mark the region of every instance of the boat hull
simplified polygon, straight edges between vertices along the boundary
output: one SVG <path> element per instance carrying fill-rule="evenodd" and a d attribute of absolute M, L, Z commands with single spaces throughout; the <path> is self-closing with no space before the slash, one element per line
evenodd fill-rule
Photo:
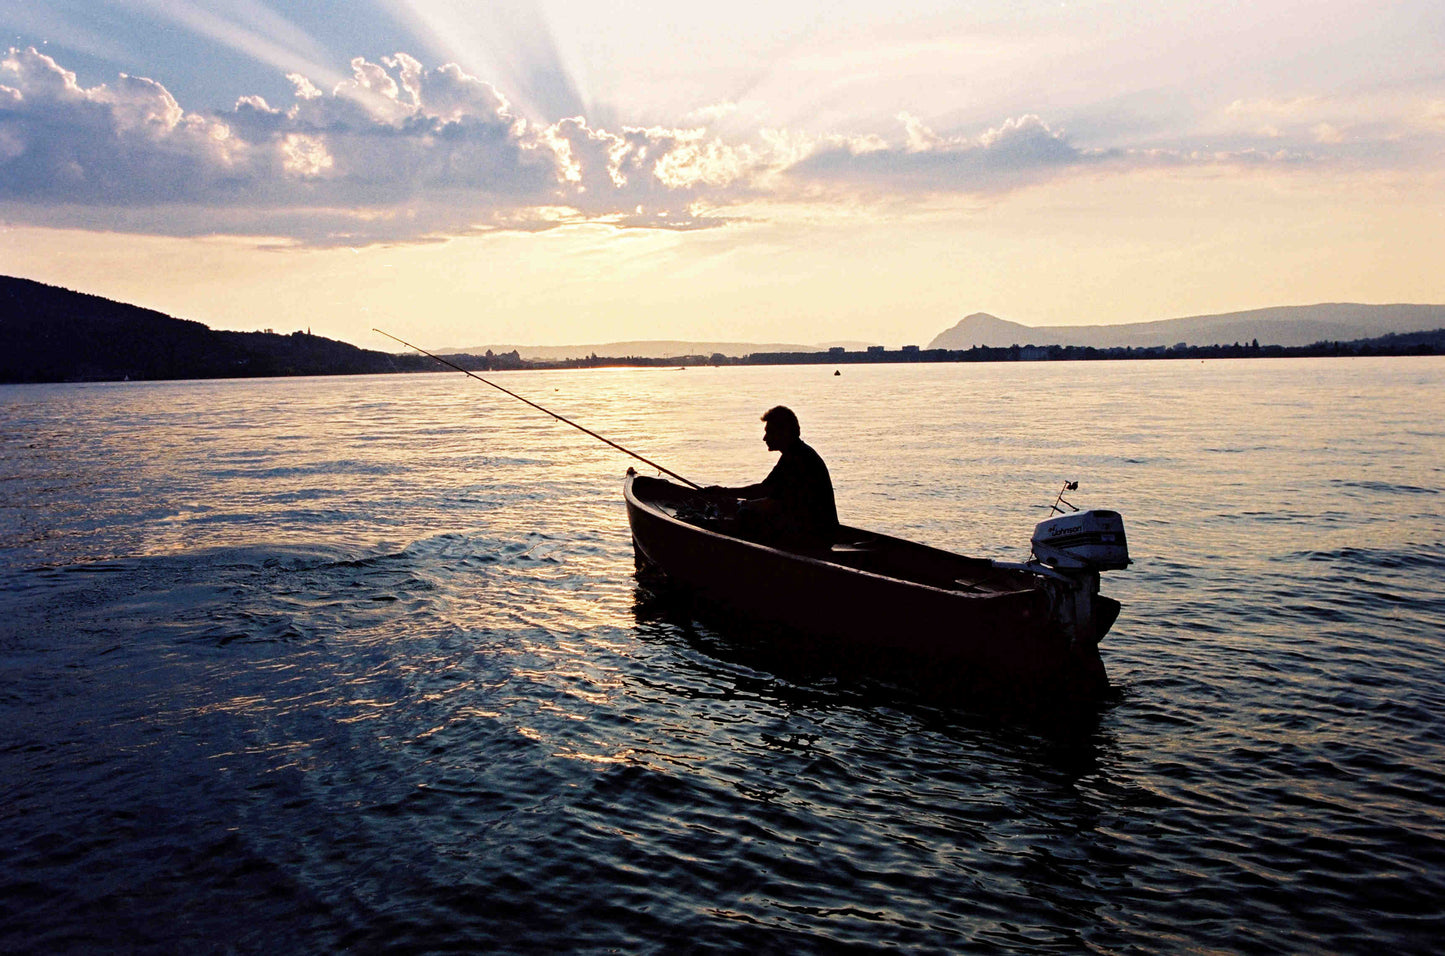
<path fill-rule="evenodd" d="M 1035 576 L 894 538 L 845 527 L 831 551 L 800 553 L 745 540 L 677 518 L 675 509 L 697 499 L 686 489 L 658 479 L 629 475 L 623 490 L 639 566 L 731 613 L 771 625 L 773 634 L 876 666 L 922 671 L 931 679 L 961 685 L 975 695 L 1056 694 L 1096 698 L 1109 687 L 1096 642 L 1076 640 L 1060 628 L 1055 610 L 1059 599 Z"/>

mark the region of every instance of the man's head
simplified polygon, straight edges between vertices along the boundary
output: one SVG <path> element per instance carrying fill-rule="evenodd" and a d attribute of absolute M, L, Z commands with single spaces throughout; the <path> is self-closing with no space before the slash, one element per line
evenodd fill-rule
<path fill-rule="evenodd" d="M 800 436 L 800 427 L 797 417 L 791 409 L 780 405 L 770 409 L 760 417 L 765 423 L 764 441 L 769 449 L 781 451 L 792 445 Z"/>

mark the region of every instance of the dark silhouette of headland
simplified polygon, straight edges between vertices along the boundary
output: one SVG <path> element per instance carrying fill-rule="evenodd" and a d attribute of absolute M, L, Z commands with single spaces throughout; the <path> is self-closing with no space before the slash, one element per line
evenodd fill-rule
<path fill-rule="evenodd" d="M 0 276 L 0 382 L 13 383 L 230 378 L 432 371 L 441 367 L 425 356 L 369 350 L 302 331 L 289 333 L 216 331 L 198 322 L 171 317 L 160 312 L 19 278 Z M 473 370 L 523 366 L 516 355 L 466 357 Z"/>
<path fill-rule="evenodd" d="M 927 348 L 842 347 L 797 351 L 738 346 L 741 354 L 686 350 L 689 343 L 676 343 L 677 355 L 587 355 L 564 359 L 523 358 L 518 350 L 440 353 L 450 362 L 471 371 L 622 366 L 675 368 L 688 366 L 842 364 L 1396 355 L 1445 355 L 1445 306 L 1348 306 L 1295 307 L 1128 326 L 1030 328 L 976 313 L 936 338 Z M 0 383 L 24 383 L 225 378 L 446 371 L 446 367 L 423 355 L 370 350 L 302 331 L 288 333 L 215 331 L 196 321 L 20 278 L 0 276 Z M 1307 335 L 1305 328 L 1343 333 L 1289 346 L 1269 340 L 1270 320 L 1285 320 L 1294 342 Z M 1197 344 L 1222 331 L 1240 332 L 1233 344 Z M 1363 329 L 1389 333 L 1345 340 L 1342 334 Z M 1133 345 L 1121 340 L 1120 329 L 1148 337 Z M 966 339 L 970 335 L 993 336 L 992 345 Z M 1173 345 L 1160 344 L 1160 337 L 1181 336 Z"/>

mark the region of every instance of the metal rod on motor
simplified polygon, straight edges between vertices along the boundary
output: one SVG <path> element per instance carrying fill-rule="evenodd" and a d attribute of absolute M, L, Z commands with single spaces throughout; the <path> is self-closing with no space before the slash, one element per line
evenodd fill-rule
<path fill-rule="evenodd" d="M 701 486 L 625 447 L 602 436 L 579 424 L 474 373 L 454 363 L 374 327 L 374 331 L 398 342 L 451 368 L 461 372 L 555 418 L 620 451 L 635 458 L 660 472 L 672 477 L 695 489 Z"/>
<path fill-rule="evenodd" d="M 1064 492 L 1077 490 L 1079 485 L 1079 481 L 1068 481 L 1066 480 L 1055 501 L 1051 508 L 1051 514 L 1067 514 L 1063 508 L 1059 507 L 1060 503 L 1066 505 L 1076 513 L 1079 509 L 1063 498 Z"/>

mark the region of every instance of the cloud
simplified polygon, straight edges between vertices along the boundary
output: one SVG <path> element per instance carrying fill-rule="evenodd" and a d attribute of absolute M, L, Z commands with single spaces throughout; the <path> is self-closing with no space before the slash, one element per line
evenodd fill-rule
<path fill-rule="evenodd" d="M 431 69 L 407 53 L 351 61 L 350 72 L 323 89 L 308 75 L 292 73 L 292 102 L 274 106 L 258 95 L 242 96 L 230 109 L 189 112 L 158 81 L 122 74 L 114 82 L 86 88 L 54 59 L 30 47 L 0 57 L 0 211 L 9 221 L 178 235 L 223 234 L 262 235 L 318 244 L 414 241 L 487 230 L 536 230 L 582 221 L 678 231 L 726 224 L 730 207 L 761 200 L 784 202 L 992 194 L 1071 174 L 1191 165 L 1301 165 L 1331 155 L 1366 156 L 1371 144 L 1394 144 L 1396 124 L 1372 115 L 1367 102 L 1346 110 L 1310 99 L 1238 102 L 1215 117 L 1226 145 L 1082 148 L 1040 116 L 1028 112 L 977 134 L 939 133 L 915 115 L 899 114 L 893 135 L 810 135 L 768 128 L 726 139 L 711 128 L 712 121 L 736 118 L 731 104 L 694 111 L 691 125 L 599 128 L 580 115 L 545 124 L 522 116 L 501 90 L 452 63 Z M 1409 118 L 1418 139 L 1445 132 L 1441 103 L 1436 99 L 1417 102 Z"/>
<path fill-rule="evenodd" d="M 185 205 L 216 208 L 219 231 L 236 222 L 317 242 L 340 237 L 411 238 L 431 231 L 485 227 L 488 220 L 512 217 L 519 206 L 555 205 L 564 199 L 557 158 L 539 132 L 512 115 L 503 96 L 487 84 L 452 67 L 426 71 L 415 59 L 400 54 L 379 64 L 354 59 L 352 76 L 325 93 L 297 75 L 295 102 L 281 109 L 256 96 L 241 98 L 231 111 L 186 113 L 164 87 L 152 80 L 122 75 L 115 84 L 82 88 L 73 74 L 33 49 L 10 51 L 0 62 L 0 200 L 55 211 L 55 218 L 74 219 L 79 208 L 94 207 L 100 220 L 125 207 Z M 300 210 L 311 210 L 324 231 L 297 227 Z M 171 231 L 163 220 L 154 231 Z"/>
<path fill-rule="evenodd" d="M 863 188 L 933 192 L 987 192 L 1034 182 L 1065 168 L 1097 162 L 1103 154 L 1087 153 L 1071 146 L 1063 135 L 1032 114 L 1009 120 L 975 138 L 940 136 L 915 117 L 902 113 L 903 141 L 895 145 L 875 137 L 834 138 L 788 169 L 790 178 L 822 184 L 844 184 Z"/>
<path fill-rule="evenodd" d="M 1433 166 L 1441 146 L 1440 133 L 1444 131 L 1442 102 L 1427 91 L 1382 88 L 1348 94 L 1309 95 L 1275 98 L 1236 99 L 1218 113 L 1203 120 L 1200 125 L 1218 141 L 1230 143 L 1255 143 L 1325 157 L 1371 162 L 1376 165 L 1405 165 L 1413 155 L 1430 159 Z"/>
<path fill-rule="evenodd" d="M 157 201 L 179 192 L 192 194 L 216 185 L 234 165 L 235 153 L 224 124 L 185 113 L 160 83 L 122 74 L 114 85 L 82 89 L 75 76 L 33 49 L 10 52 L 0 63 L 0 156 L 0 198 L 98 204 Z"/>
<path fill-rule="evenodd" d="M 693 205 L 705 191 L 727 192 L 765 163 L 754 148 L 729 146 L 699 128 L 624 128 L 619 132 L 591 128 L 580 116 L 543 126 L 519 117 L 498 89 L 452 64 L 431 70 L 404 52 L 375 62 L 354 58 L 349 75 L 324 92 L 306 77 L 293 73 L 294 102 L 275 107 L 259 96 L 243 96 L 231 110 L 189 113 L 156 81 L 123 75 L 113 84 L 85 88 L 55 60 L 32 49 L 10 51 L 0 62 L 0 196 L 9 214 L 44 223 L 97 224 L 156 220 L 147 231 L 190 234 L 209 221 L 216 232 L 251 230 L 319 243 L 403 240 L 489 229 L 532 229 L 578 221 L 689 230 L 726 221 L 698 216 Z M 206 209 L 210 215 L 177 214 L 178 207 Z"/>

